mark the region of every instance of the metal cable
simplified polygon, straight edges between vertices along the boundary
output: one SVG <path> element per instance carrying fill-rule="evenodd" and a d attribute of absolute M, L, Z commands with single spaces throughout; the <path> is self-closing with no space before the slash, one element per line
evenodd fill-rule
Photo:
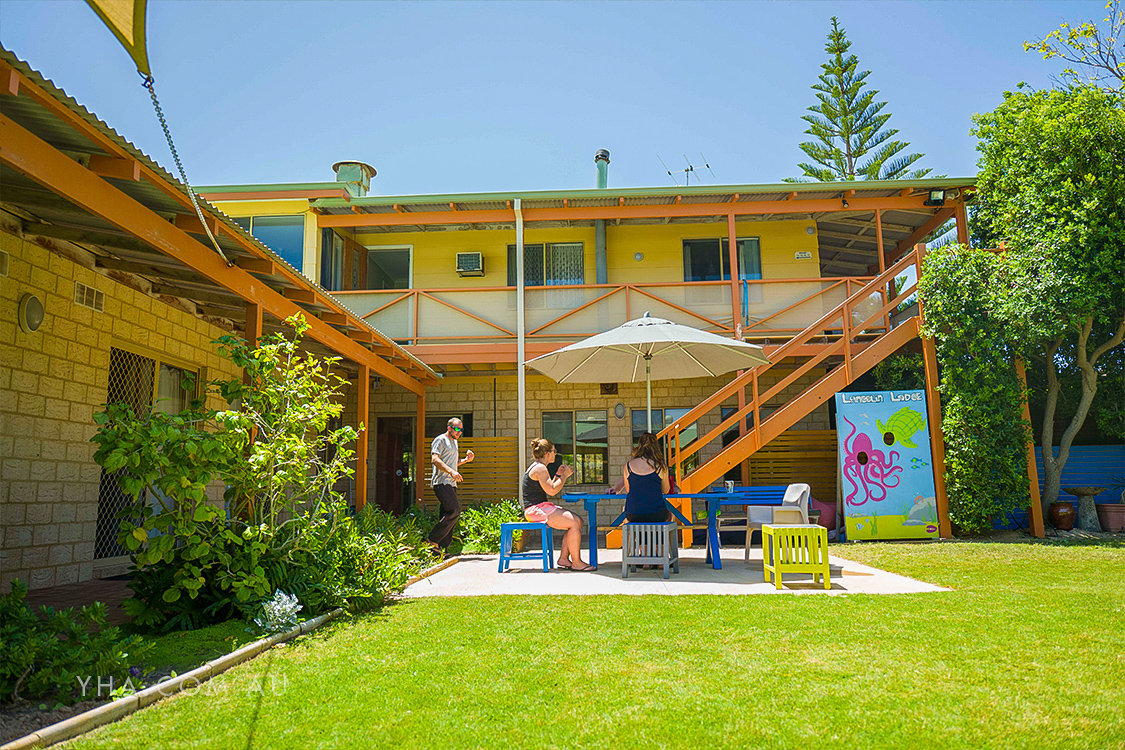
<path fill-rule="evenodd" d="M 198 218 L 211 242 L 213 247 L 223 260 L 227 263 L 228 267 L 235 265 L 221 250 L 216 239 L 203 215 L 202 211 L 197 200 L 196 194 L 187 179 L 185 171 L 175 146 L 163 112 L 155 92 L 153 75 L 144 75 L 143 86 L 149 91 L 154 107 L 182 181 L 185 186 Z"/>

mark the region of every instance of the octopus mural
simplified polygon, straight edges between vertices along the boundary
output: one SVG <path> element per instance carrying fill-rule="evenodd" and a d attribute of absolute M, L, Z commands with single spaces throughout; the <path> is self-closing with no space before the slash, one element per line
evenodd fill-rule
<path fill-rule="evenodd" d="M 851 491 L 844 497 L 847 503 L 854 506 L 861 506 L 869 500 L 879 502 L 887 498 L 887 489 L 897 487 L 901 480 L 899 476 L 903 469 L 893 463 L 899 459 L 898 451 L 890 451 L 889 456 L 874 448 L 869 436 L 859 432 L 856 426 L 844 416 L 840 418 L 852 428 L 844 441 L 843 476 L 851 486 Z"/>

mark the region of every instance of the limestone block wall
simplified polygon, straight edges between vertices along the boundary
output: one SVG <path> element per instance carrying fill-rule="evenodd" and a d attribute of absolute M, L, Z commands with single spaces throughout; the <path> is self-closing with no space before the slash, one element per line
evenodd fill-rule
<path fill-rule="evenodd" d="M 527 380 L 526 427 L 528 440 L 541 435 L 543 411 L 606 410 L 609 451 L 609 486 L 617 481 L 632 450 L 631 411 L 646 409 L 645 383 L 619 383 L 617 395 L 601 396 L 599 384 L 558 384 L 541 376 L 529 376 Z M 514 374 L 491 377 L 448 377 L 438 386 L 426 390 L 426 411 L 429 416 L 473 413 L 473 436 L 518 436 L 517 382 Z M 375 502 L 376 449 L 374 424 L 380 416 L 415 417 L 417 397 L 403 388 L 384 382 L 370 392 L 370 412 L 366 423 L 372 427 L 362 439 L 368 439 L 369 464 L 368 501 Z M 657 382 L 652 385 L 653 408 L 692 408 L 732 380 L 732 375 L 716 378 Z M 813 371 L 804 375 L 763 409 L 763 417 L 770 412 L 769 406 L 778 406 L 813 383 L 823 372 Z M 828 408 L 825 403 L 791 429 L 830 429 Z M 760 380 L 760 391 L 764 391 L 793 371 L 778 365 Z M 606 524 L 621 512 L 621 504 L 599 503 L 599 523 Z M 719 410 L 713 410 L 700 421 L 700 435 L 720 424 Z M 354 424 L 356 409 L 356 397 L 354 387 L 348 395 L 344 419 Z M 604 491 L 608 485 L 568 485 L 568 491 Z M 721 446 L 712 443 L 701 451 L 704 461 L 713 456 Z M 616 419 L 614 409 L 619 402 L 627 408 L 624 418 Z M 724 406 L 737 407 L 737 397 L 725 401 Z M 426 435 L 426 445 L 435 436 Z M 573 507 L 583 516 L 581 506 Z"/>
<path fill-rule="evenodd" d="M 86 580 L 95 576 L 94 547 L 101 468 L 93 461 L 94 415 L 106 401 L 111 347 L 127 348 L 152 358 L 193 369 L 206 368 L 206 377 L 231 377 L 237 373 L 210 343 L 225 332 L 194 315 L 95 270 L 78 252 L 48 241 L 20 237 L 18 227 L 0 226 L 0 249 L 8 254 L 8 275 L 0 278 L 0 561 L 0 593 L 6 593 L 15 577 L 37 588 Z M 44 303 L 46 314 L 41 329 L 25 334 L 16 323 L 19 299 L 32 292 Z M 76 281 L 104 293 L 103 313 L 74 302 Z M 120 573 L 124 566 L 118 559 L 116 568 L 103 574 Z"/>

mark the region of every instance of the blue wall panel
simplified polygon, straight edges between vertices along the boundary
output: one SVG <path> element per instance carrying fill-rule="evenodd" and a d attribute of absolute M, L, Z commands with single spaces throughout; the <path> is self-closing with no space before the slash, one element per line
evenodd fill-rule
<path fill-rule="evenodd" d="M 1062 473 L 1061 487 L 1096 486 L 1109 486 L 1111 477 L 1125 478 L 1125 444 L 1116 446 L 1072 446 L 1066 466 Z M 1117 502 L 1120 497 L 1121 489 L 1110 489 L 1096 497 L 1096 502 Z M 1044 473 L 1041 448 L 1036 447 L 1035 451 L 1040 490 L 1042 495 L 1044 483 Z M 1060 492 L 1060 500 L 1077 500 L 1073 496 Z"/>

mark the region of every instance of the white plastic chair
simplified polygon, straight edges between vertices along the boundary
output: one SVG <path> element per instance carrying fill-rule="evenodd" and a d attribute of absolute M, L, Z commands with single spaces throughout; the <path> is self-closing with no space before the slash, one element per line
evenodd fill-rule
<path fill-rule="evenodd" d="M 808 524 L 808 509 L 811 490 L 809 484 L 790 484 L 787 488 L 780 506 L 748 506 L 744 560 L 748 561 L 754 531 L 761 532 L 763 524 Z"/>

